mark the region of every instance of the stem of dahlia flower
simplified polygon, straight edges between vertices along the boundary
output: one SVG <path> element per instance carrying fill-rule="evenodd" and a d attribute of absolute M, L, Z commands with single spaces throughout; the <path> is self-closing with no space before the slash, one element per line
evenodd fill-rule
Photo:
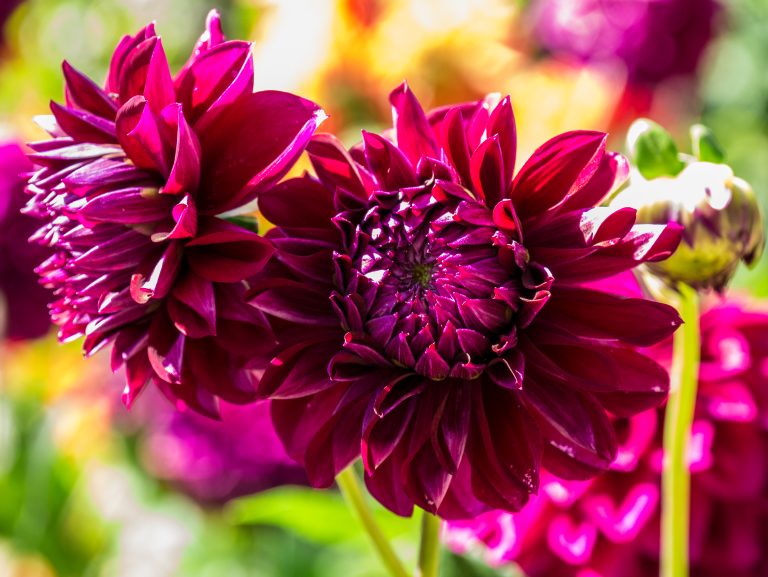
<path fill-rule="evenodd" d="M 441 523 L 439 518 L 424 510 L 422 518 L 421 538 L 418 563 L 419 569 L 419 577 L 438 577 L 439 573 L 440 551 L 440 535 Z"/>
<path fill-rule="evenodd" d="M 351 466 L 337 474 L 336 481 L 349 506 L 357 516 L 371 540 L 382 562 L 392 577 L 410 577 L 392 548 L 387 538 L 377 523 L 362 491 L 359 480 L 353 466 Z"/>
<path fill-rule="evenodd" d="M 674 352 L 672 368 L 672 387 L 667 404 L 664 426 L 664 467 L 662 481 L 661 573 L 661 577 L 689 577 L 690 477 L 688 453 L 697 391 L 700 356 L 699 299 L 696 290 L 682 282 L 679 287 L 679 311 L 684 323 L 674 336 Z"/>

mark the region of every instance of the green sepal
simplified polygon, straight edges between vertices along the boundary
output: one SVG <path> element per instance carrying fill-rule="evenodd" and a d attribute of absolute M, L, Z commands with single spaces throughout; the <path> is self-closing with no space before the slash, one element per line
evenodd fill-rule
<path fill-rule="evenodd" d="M 680 158 L 678 149 L 669 133 L 658 124 L 648 119 L 641 118 L 635 121 L 630 127 L 627 138 L 627 147 L 631 160 L 643 177 L 649 180 L 660 177 L 674 177 L 683 170 L 685 164 Z"/>
<path fill-rule="evenodd" d="M 700 124 L 696 124 L 690 127 L 690 133 L 692 145 L 692 152 L 700 161 L 721 164 L 725 162 L 725 154 L 710 128 Z"/>

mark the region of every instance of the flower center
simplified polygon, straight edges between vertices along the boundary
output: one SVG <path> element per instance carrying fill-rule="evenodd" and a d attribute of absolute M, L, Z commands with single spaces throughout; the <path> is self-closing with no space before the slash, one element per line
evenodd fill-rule
<path fill-rule="evenodd" d="M 415 264 L 410 267 L 410 272 L 407 267 L 406 269 L 410 274 L 410 283 L 418 285 L 423 289 L 429 288 L 432 276 L 433 266 L 430 264 Z"/>
<path fill-rule="evenodd" d="M 338 290 L 331 296 L 346 334 L 345 349 L 360 356 L 381 359 L 436 381 L 451 377 L 471 379 L 479 377 L 486 367 L 513 349 L 517 343 L 517 328 L 527 303 L 543 286 L 551 284 L 551 278 L 545 270 L 530 264 L 524 247 L 497 229 L 493 222 L 491 209 L 469 195 L 457 198 L 442 196 L 439 202 L 429 187 L 399 191 L 398 196 L 376 199 L 346 240 L 346 253 L 336 255 Z"/>

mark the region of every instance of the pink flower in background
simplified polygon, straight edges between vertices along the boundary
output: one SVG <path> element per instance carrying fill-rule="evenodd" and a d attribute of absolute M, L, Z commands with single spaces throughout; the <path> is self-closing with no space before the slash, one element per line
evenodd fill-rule
<path fill-rule="evenodd" d="M 161 478 L 176 485 L 196 499 L 205 503 L 220 504 L 237 497 L 254 493 L 284 484 L 306 484 L 306 476 L 302 468 L 287 456 L 272 426 L 269 411 L 269 403 L 262 402 L 243 406 L 221 403 L 221 421 L 213 420 L 189 411 L 182 412 L 176 411 L 154 412 L 149 416 L 142 448 L 148 469 Z"/>
<path fill-rule="evenodd" d="M 51 252 L 26 241 L 40 225 L 36 220 L 19 212 L 24 205 L 26 198 L 23 191 L 26 175 L 33 168 L 19 144 L 13 142 L 0 143 L 0 301 L 0 335 L 11 340 L 33 339 L 45 335 L 51 326 L 47 306 L 51 299 L 50 292 L 40 286 L 34 267 Z"/>
<path fill-rule="evenodd" d="M 627 172 L 624 158 L 605 151 L 605 134 L 587 131 L 569 132 L 546 142 L 515 174 L 516 130 L 509 98 L 498 98 L 441 109 L 426 116 L 411 90 L 404 84 L 391 93 L 395 130 L 381 135 L 364 132 L 362 144 L 347 152 L 334 137 L 319 135 L 307 148 L 320 181 L 307 177 L 288 181 L 261 196 L 260 209 L 276 227 L 267 234 L 277 252 L 255 281 L 253 303 L 271 318 L 280 345 L 258 386 L 261 396 L 272 398 L 274 424 L 290 454 L 306 466 L 311 484 L 329 486 L 337 473 L 362 453 L 368 490 L 387 507 L 408 516 L 415 505 L 449 518 L 464 518 L 493 508 L 520 509 L 538 486 L 541 465 L 566 478 L 588 478 L 606 469 L 615 456 L 616 440 L 605 410 L 629 416 L 662 402 L 669 386 L 666 370 L 634 349 L 661 341 L 675 330 L 680 321 L 672 308 L 642 299 L 624 299 L 586 286 L 591 282 L 669 255 L 680 240 L 679 226 L 634 226 L 635 210 L 595 208 Z"/>
<path fill-rule="evenodd" d="M 715 32 L 715 18 L 719 10 L 719 3 L 715 0 L 535 0 L 530 7 L 535 37 L 542 46 L 553 53 L 593 63 L 620 62 L 626 69 L 630 84 L 655 85 L 669 78 L 694 74 L 705 50 Z"/>
<path fill-rule="evenodd" d="M 721 302 L 709 308 L 702 317 L 702 357 L 696 413 L 690 450 L 692 481 L 691 562 L 693 577 L 763 577 L 768 574 L 768 382 L 768 312 L 753 310 L 737 302 Z M 633 417 L 615 420 L 619 441 L 619 453 L 610 471 L 590 482 L 572 483 L 550 478 L 543 480 L 541 493 L 518 516 L 499 511 L 488 513 L 475 520 L 450 525 L 446 537 L 455 550 L 466 550 L 478 542 L 486 544 L 488 560 L 498 565 L 515 559 L 530 577 L 655 577 L 659 570 L 659 517 L 662 411 L 651 410 Z M 660 361 L 668 364 L 671 354 L 671 343 L 654 350 Z"/>
<path fill-rule="evenodd" d="M 250 43 L 223 39 L 218 14 L 211 12 L 206 29 L 186 65 L 175 76 L 171 76 L 161 40 L 151 24 L 134 36 L 125 36 L 114 51 L 106 84 L 103 89 L 65 62 L 66 105 L 51 103 L 52 116 L 42 122 L 54 139 L 33 144 L 31 158 L 40 168 L 31 179 L 29 212 L 46 220 L 36 239 L 56 251 L 38 270 L 45 284 L 55 292 L 51 318 L 60 326 L 60 338 L 65 342 L 85 336 L 84 351 L 89 355 L 111 343 L 113 369 L 125 364 L 128 377 L 123 399 L 128 406 L 150 380 L 169 397 L 204 414 L 216 415 L 218 398 L 240 404 L 255 399 L 249 368 L 273 343 L 261 315 L 242 300 L 247 278 L 259 270 L 272 254 L 271 244 L 251 230 L 222 215 L 245 211 L 261 192 L 279 180 L 291 168 L 324 115 L 317 105 L 294 95 L 275 91 L 253 92 L 254 77 Z"/>

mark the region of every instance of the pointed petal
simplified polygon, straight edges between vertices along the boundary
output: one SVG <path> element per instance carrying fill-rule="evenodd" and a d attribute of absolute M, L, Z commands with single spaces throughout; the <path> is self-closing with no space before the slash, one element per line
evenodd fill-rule
<path fill-rule="evenodd" d="M 183 334 L 192 338 L 197 339 L 216 334 L 216 306 L 214 290 L 211 282 L 192 273 L 187 273 L 176 284 L 168 300 L 167 306 L 170 317 L 177 329 Z"/>
<path fill-rule="evenodd" d="M 512 184 L 516 159 L 517 145 L 517 139 L 516 124 L 510 98 L 509 96 L 505 96 L 494 109 L 491 113 L 486 131 L 489 137 L 496 135 L 497 136 L 503 162 L 503 173 L 505 176 L 503 195 L 504 197 Z"/>
<path fill-rule="evenodd" d="M 437 145 L 434 135 L 425 115 L 423 109 L 408 85 L 404 83 L 390 93 L 389 99 L 391 104 L 397 144 L 398 148 L 401 149 L 414 167 L 423 156 L 437 158 Z"/>
<path fill-rule="evenodd" d="M 73 67 L 66 60 L 61 64 L 65 81 L 65 95 L 67 104 L 70 108 L 74 108 L 91 113 L 107 120 L 114 121 L 117 109 L 117 105 L 95 82 Z"/>
<path fill-rule="evenodd" d="M 617 446 L 612 425 L 609 421 L 604 410 L 591 395 L 579 392 L 552 381 L 540 384 L 527 376 L 522 394 L 547 442 L 545 454 L 545 466 L 556 475 L 565 479 L 580 479 L 590 477 L 607 469 L 615 457 Z"/>
<path fill-rule="evenodd" d="M 201 167 L 201 150 L 200 143 L 196 135 L 187 122 L 180 105 L 176 105 L 178 109 L 177 114 L 177 135 L 174 161 L 166 183 L 162 188 L 162 192 L 167 194 L 196 193 L 200 181 Z"/>
<path fill-rule="evenodd" d="M 209 214 L 219 214 L 246 205 L 262 191 L 280 179 L 292 166 L 305 147 L 316 128 L 325 117 L 324 112 L 315 104 L 291 94 L 274 91 L 266 91 L 246 95 L 239 99 L 237 106 L 229 107 L 217 116 L 217 121 L 207 128 L 201 139 L 206 167 L 202 175 L 198 205 L 202 213 Z"/>
<path fill-rule="evenodd" d="M 414 168 L 404 154 L 390 142 L 379 135 L 363 131 L 364 154 L 368 164 L 368 168 L 381 189 L 391 191 L 418 185 L 418 180 Z"/>
<path fill-rule="evenodd" d="M 479 198 L 484 199 L 487 206 L 494 207 L 503 197 L 507 188 L 504 170 L 504 161 L 501 150 L 498 136 L 494 135 L 481 143 L 472 155 L 470 162 L 470 169 L 473 188 Z"/>
<path fill-rule="evenodd" d="M 556 136 L 537 149 L 516 175 L 510 195 L 515 207 L 524 219 L 534 216 L 554 206 L 564 199 L 571 189 L 577 189 L 585 185 L 599 167 L 605 152 L 606 134 L 590 131 L 573 131 Z"/>
<path fill-rule="evenodd" d="M 540 315 L 541 320 L 547 320 L 577 336 L 601 339 L 616 340 L 637 346 L 647 347 L 662 341 L 671 335 L 682 322 L 677 312 L 670 306 L 644 299 L 618 297 L 606 293 L 578 287 L 558 287 L 556 298 L 551 299 Z"/>
<path fill-rule="evenodd" d="M 132 275 L 130 285 L 131 295 L 136 303 L 145 304 L 151 299 L 160 299 L 167 295 L 173 285 L 180 270 L 182 262 L 183 248 L 180 242 L 174 241 L 169 244 L 148 275 L 137 273 Z"/>
<path fill-rule="evenodd" d="M 168 174 L 170 169 L 170 163 L 167 145 L 164 141 L 156 118 L 150 109 L 145 98 L 141 96 L 136 96 L 124 104 L 117 113 L 116 127 L 118 140 L 132 162 L 138 167 L 159 172 L 164 176 Z"/>
<path fill-rule="evenodd" d="M 252 92 L 254 77 L 251 43 L 243 41 L 230 41 L 218 45 L 206 51 L 193 62 L 188 69 L 182 71 L 176 80 L 176 87 L 186 116 L 198 132 L 204 131 L 214 120 L 214 112 L 234 103 L 242 97 Z"/>
<path fill-rule="evenodd" d="M 187 263 L 196 274 L 215 282 L 228 283 L 241 281 L 257 273 L 269 259 L 274 249 L 269 242 L 257 234 L 218 218 L 210 217 L 199 221 L 198 237 L 186 244 Z"/>

